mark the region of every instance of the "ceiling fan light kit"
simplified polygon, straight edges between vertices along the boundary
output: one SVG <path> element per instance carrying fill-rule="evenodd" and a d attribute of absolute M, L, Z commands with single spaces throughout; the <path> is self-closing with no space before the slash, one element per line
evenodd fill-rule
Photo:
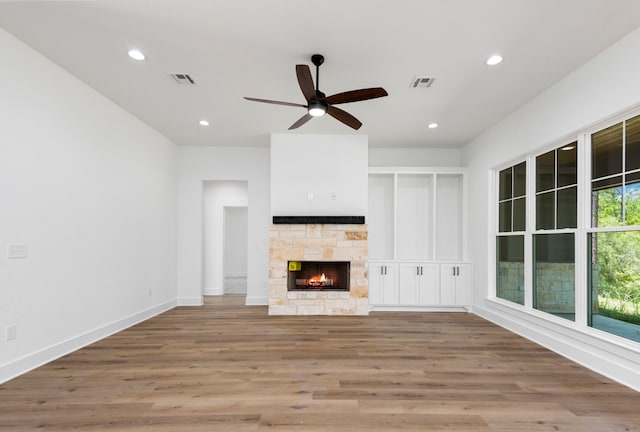
<path fill-rule="evenodd" d="M 307 108 L 307 113 L 290 126 L 289 130 L 295 129 L 301 126 L 314 117 L 318 117 L 328 114 L 353 129 L 358 130 L 363 124 L 351 114 L 333 105 L 366 100 L 387 96 L 388 94 L 382 87 L 370 88 L 349 91 L 332 95 L 327 97 L 324 93 L 319 90 L 319 68 L 324 62 L 324 57 L 319 54 L 314 54 L 311 58 L 312 63 L 316 66 L 316 76 L 315 85 L 308 65 L 296 65 L 296 74 L 299 85 L 307 103 L 306 105 L 294 103 L 255 98 L 245 97 L 248 101 Z"/>

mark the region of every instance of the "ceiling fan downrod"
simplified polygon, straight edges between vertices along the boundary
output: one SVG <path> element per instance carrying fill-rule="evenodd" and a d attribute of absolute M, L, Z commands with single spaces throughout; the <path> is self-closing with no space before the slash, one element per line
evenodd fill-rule
<path fill-rule="evenodd" d="M 313 54 L 311 58 L 312 62 L 316 67 L 316 94 L 320 93 L 319 90 L 319 69 L 320 65 L 322 65 L 324 61 L 324 56 L 319 54 Z"/>

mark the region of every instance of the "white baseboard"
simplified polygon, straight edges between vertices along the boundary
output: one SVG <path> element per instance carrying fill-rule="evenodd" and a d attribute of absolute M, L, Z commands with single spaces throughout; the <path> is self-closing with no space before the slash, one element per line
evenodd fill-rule
<path fill-rule="evenodd" d="M 640 350 L 626 347 L 592 335 L 578 329 L 571 328 L 571 322 L 568 326 L 558 324 L 535 315 L 513 310 L 507 306 L 487 301 L 486 305 L 474 305 L 472 312 L 477 315 L 551 350 L 585 367 L 640 392 Z"/>
<path fill-rule="evenodd" d="M 176 301 L 173 300 L 168 302 L 158 305 L 116 321 L 112 323 L 89 331 L 16 360 L 0 366 L 0 384 L 10 380 L 52 361 L 70 353 L 116 333 L 171 309 L 176 306 Z"/>
<path fill-rule="evenodd" d="M 247 296 L 246 298 L 245 305 L 250 306 L 264 306 L 268 305 L 268 297 L 266 296 Z"/>
<path fill-rule="evenodd" d="M 441 307 L 419 306 L 398 306 L 374 305 L 370 305 L 370 312 L 381 312 L 385 311 L 394 312 L 468 312 L 468 308 L 464 307 Z"/>
<path fill-rule="evenodd" d="M 178 298 L 177 303 L 178 306 L 201 306 L 204 304 L 202 296 L 197 296 L 199 297 L 184 297 Z"/>

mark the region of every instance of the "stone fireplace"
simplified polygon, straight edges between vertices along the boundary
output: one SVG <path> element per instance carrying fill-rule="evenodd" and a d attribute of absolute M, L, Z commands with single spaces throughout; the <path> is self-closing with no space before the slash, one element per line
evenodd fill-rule
<path fill-rule="evenodd" d="M 330 223 L 273 223 L 270 232 L 269 315 L 365 315 L 369 313 L 367 264 L 368 256 L 368 229 L 365 223 L 350 224 Z"/>

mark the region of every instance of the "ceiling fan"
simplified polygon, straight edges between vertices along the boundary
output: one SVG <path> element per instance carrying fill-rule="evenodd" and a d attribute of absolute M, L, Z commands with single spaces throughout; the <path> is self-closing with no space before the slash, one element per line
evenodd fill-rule
<path fill-rule="evenodd" d="M 333 105 L 366 100 L 387 96 L 388 94 L 383 88 L 379 87 L 354 90 L 340 93 L 329 96 L 319 90 L 319 67 L 324 63 L 324 57 L 319 54 L 314 54 L 311 58 L 312 63 L 316 66 L 316 84 L 314 89 L 313 78 L 310 69 L 308 65 L 296 65 L 296 73 L 298 82 L 301 90 L 308 104 L 302 104 L 247 97 L 245 99 L 251 101 L 281 105 L 307 108 L 307 113 L 290 126 L 289 130 L 295 129 L 301 126 L 307 122 L 312 118 L 328 114 L 353 129 L 358 130 L 363 124 L 351 114 Z"/>

